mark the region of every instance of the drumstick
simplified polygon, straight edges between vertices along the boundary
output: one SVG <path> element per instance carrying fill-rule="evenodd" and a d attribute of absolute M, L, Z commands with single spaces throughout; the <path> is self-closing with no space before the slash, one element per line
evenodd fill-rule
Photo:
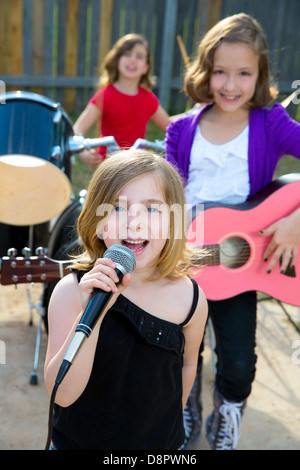
<path fill-rule="evenodd" d="M 281 102 L 281 105 L 285 108 L 287 107 L 296 95 L 298 92 L 298 90 L 296 90 Z"/>
<path fill-rule="evenodd" d="M 177 39 L 181 54 L 186 67 L 188 68 L 190 65 L 189 57 L 188 56 L 181 37 L 180 35 L 177 35 Z"/>

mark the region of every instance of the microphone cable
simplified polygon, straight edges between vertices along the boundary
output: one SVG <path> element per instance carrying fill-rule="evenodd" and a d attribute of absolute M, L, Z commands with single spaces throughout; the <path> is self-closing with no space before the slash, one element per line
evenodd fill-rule
<path fill-rule="evenodd" d="M 49 407 L 48 422 L 48 432 L 47 439 L 45 447 L 45 450 L 49 450 L 51 444 L 53 427 L 53 419 L 54 409 L 55 399 L 58 388 L 69 369 L 72 363 L 64 359 L 60 367 L 54 386 L 51 394 Z"/>
<path fill-rule="evenodd" d="M 55 399 L 56 393 L 59 386 L 60 385 L 55 383 L 54 387 L 53 388 L 50 400 L 49 410 L 48 419 L 48 432 L 47 439 L 45 447 L 45 450 L 49 450 L 51 444 L 53 427 L 53 418 Z"/>

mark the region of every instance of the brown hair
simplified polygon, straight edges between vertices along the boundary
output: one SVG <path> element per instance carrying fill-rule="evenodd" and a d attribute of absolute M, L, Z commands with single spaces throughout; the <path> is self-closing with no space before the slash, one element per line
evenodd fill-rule
<path fill-rule="evenodd" d="M 277 95 L 277 91 L 275 87 L 270 85 L 270 80 L 267 44 L 265 35 L 259 23 L 254 19 L 248 15 L 241 13 L 226 18 L 220 21 L 206 33 L 199 45 L 198 50 L 198 56 L 194 63 L 188 68 L 184 82 L 184 89 L 187 95 L 197 102 L 201 102 L 206 103 L 212 101 L 213 97 L 209 90 L 210 83 L 210 79 L 213 68 L 214 51 L 224 42 L 236 43 L 241 42 L 247 44 L 258 55 L 259 61 L 259 72 L 254 95 L 250 101 L 250 107 L 258 107 L 265 106 L 271 102 Z"/>
<path fill-rule="evenodd" d="M 192 264 L 197 264 L 202 253 L 201 249 L 188 249 L 184 232 L 185 224 L 185 197 L 181 178 L 175 168 L 162 157 L 145 150 L 135 150 L 131 149 L 118 152 L 102 162 L 94 173 L 89 186 L 86 200 L 77 224 L 78 234 L 83 244 L 85 252 L 79 257 L 72 267 L 87 270 L 91 269 L 98 257 L 102 257 L 106 249 L 106 245 L 100 235 L 110 214 L 109 208 L 112 207 L 123 188 L 131 181 L 146 174 L 153 173 L 158 179 L 164 193 L 167 205 L 176 209 L 170 212 L 170 234 L 162 251 L 156 267 L 159 275 L 155 280 L 165 277 L 173 279 L 189 274 Z M 101 210 L 100 216 L 98 207 L 107 208 L 107 211 Z"/>
<path fill-rule="evenodd" d="M 148 71 L 141 77 L 139 85 L 146 89 L 151 90 L 153 83 L 150 77 L 151 62 L 150 51 L 148 43 L 143 36 L 137 34 L 128 34 L 119 39 L 108 53 L 106 56 L 102 65 L 102 73 L 99 79 L 98 86 L 99 88 L 103 88 L 117 81 L 118 77 L 118 65 L 120 57 L 124 55 L 128 51 L 132 50 L 135 45 L 140 44 L 144 46 L 147 52 L 147 63 L 149 66 Z"/>

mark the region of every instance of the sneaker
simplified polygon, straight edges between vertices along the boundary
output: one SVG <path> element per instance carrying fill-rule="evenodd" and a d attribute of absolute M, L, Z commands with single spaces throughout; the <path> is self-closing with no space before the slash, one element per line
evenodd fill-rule
<path fill-rule="evenodd" d="M 228 402 L 225 398 L 215 390 L 214 399 L 214 411 L 207 419 L 205 425 L 207 439 L 212 450 L 235 450 L 239 441 L 241 428 L 241 419 L 245 406 L 245 402 Z"/>

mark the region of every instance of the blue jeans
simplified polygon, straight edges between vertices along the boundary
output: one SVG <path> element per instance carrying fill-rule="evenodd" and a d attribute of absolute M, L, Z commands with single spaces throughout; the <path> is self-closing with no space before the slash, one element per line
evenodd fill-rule
<path fill-rule="evenodd" d="M 255 353 L 256 313 L 257 308 L 256 293 L 252 291 L 241 294 L 230 299 L 218 301 L 209 301 L 209 313 L 213 324 L 216 341 L 216 346 L 215 350 L 217 357 L 217 364 L 216 385 L 218 390 L 227 400 L 238 402 L 244 401 L 250 395 L 252 383 L 255 376 L 255 366 L 257 357 Z"/>

